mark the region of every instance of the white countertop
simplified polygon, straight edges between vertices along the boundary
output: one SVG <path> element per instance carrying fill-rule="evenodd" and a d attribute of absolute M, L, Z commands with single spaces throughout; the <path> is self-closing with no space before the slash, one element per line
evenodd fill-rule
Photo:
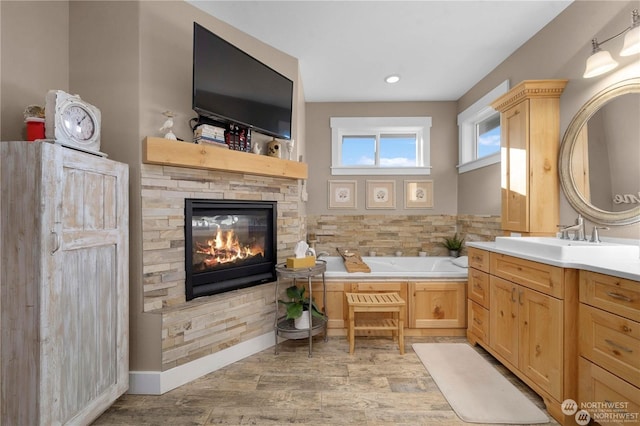
<path fill-rule="evenodd" d="M 640 282 L 640 258 L 629 260 L 607 260 L 595 259 L 588 263 L 572 261 L 560 261 L 556 259 L 540 256 L 535 256 L 510 250 L 506 250 L 496 247 L 496 242 L 467 242 L 466 246 L 503 254 L 564 268 L 569 268 L 585 270 L 615 276 Z"/>

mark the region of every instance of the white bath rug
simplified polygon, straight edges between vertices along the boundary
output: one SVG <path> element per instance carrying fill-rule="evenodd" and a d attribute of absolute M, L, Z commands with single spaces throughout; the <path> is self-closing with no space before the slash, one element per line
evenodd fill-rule
<path fill-rule="evenodd" d="M 541 424 L 550 422 L 548 416 L 528 399 L 486 360 L 470 346 L 464 343 L 416 343 L 412 345 L 414 350 L 455 412 L 463 421 L 472 423 L 521 424 Z"/>

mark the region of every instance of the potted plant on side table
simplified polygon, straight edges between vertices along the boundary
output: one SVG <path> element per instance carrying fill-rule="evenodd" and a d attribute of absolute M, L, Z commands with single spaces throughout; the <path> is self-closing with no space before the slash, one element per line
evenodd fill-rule
<path fill-rule="evenodd" d="M 459 238 L 456 232 L 453 237 L 445 237 L 441 245 L 449 250 L 449 255 L 453 257 L 459 257 L 461 251 L 464 243 L 464 236 Z"/>
<path fill-rule="evenodd" d="M 312 322 L 309 313 L 314 317 L 324 319 L 325 317 L 324 313 L 320 311 L 315 302 L 305 295 L 306 291 L 305 287 L 299 287 L 295 285 L 286 288 L 286 294 L 290 301 L 278 300 L 278 302 L 286 306 L 286 319 L 294 319 L 294 327 L 297 329 L 310 329 Z"/>

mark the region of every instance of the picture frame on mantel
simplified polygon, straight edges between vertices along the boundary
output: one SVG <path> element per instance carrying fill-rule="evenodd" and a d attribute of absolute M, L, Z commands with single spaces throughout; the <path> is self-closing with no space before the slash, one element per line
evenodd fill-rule
<path fill-rule="evenodd" d="M 405 187 L 404 196 L 404 205 L 405 209 L 433 208 L 433 180 L 404 180 Z"/>
<path fill-rule="evenodd" d="M 395 181 L 391 180 L 366 180 L 366 209 L 395 209 Z"/>
<path fill-rule="evenodd" d="M 328 180 L 328 209 L 357 209 L 357 181 L 353 180 Z"/>

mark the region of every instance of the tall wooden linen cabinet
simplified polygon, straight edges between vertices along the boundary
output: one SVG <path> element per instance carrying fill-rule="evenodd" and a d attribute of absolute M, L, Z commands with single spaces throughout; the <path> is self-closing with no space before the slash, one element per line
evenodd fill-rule
<path fill-rule="evenodd" d="M 501 215 L 503 232 L 519 232 L 524 235 L 552 235 L 556 233 L 559 222 L 559 194 L 558 157 L 560 142 L 560 120 L 559 99 L 568 80 L 525 80 L 494 101 L 491 106 L 501 113 L 501 194 L 502 206 Z"/>
<path fill-rule="evenodd" d="M 2 400 L 0 422 L 7 425 L 89 424 L 128 389 L 128 166 L 99 156 L 44 142 L 1 142 L 0 146 L 2 271 L 1 276 L 1 342 Z"/>

